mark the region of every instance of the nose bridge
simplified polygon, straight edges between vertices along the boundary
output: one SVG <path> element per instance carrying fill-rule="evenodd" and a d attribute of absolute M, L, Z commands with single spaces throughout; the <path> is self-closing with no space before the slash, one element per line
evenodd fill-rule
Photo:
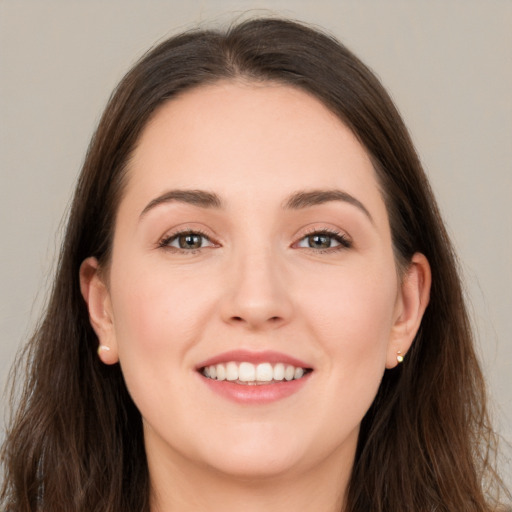
<path fill-rule="evenodd" d="M 252 328 L 282 324 L 291 316 L 291 302 L 289 296 L 289 290 L 285 281 L 285 273 L 280 256 L 278 251 L 274 250 L 271 243 L 267 239 L 265 243 L 258 244 L 248 243 L 234 252 L 227 271 L 229 275 L 224 303 L 223 314 L 226 321 L 240 323 Z"/>

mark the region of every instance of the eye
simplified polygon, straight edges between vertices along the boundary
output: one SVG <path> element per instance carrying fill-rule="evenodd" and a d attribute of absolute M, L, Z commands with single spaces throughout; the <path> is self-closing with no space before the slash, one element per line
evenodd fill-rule
<path fill-rule="evenodd" d="M 344 234 L 335 232 L 323 231 L 320 231 L 311 233 L 299 240 L 295 247 L 304 248 L 322 250 L 341 248 L 350 248 L 352 244 Z"/>
<path fill-rule="evenodd" d="M 205 235 L 199 232 L 187 231 L 185 232 L 175 233 L 170 236 L 165 238 L 160 242 L 159 246 L 165 248 L 171 248 L 186 251 L 192 251 L 208 247 L 213 247 L 214 243 Z"/>

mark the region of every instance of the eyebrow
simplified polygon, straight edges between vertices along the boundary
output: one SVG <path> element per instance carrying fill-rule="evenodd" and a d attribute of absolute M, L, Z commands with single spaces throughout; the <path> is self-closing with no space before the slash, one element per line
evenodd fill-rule
<path fill-rule="evenodd" d="M 300 191 L 294 193 L 285 200 L 283 204 L 283 209 L 297 210 L 319 205 L 333 201 L 338 201 L 345 202 L 354 206 L 364 213 L 373 224 L 373 219 L 367 208 L 355 197 L 344 191 L 336 189 L 322 190 Z M 141 218 L 154 208 L 162 204 L 176 201 L 204 208 L 212 208 L 217 209 L 222 208 L 223 202 L 217 194 L 211 192 L 200 190 L 182 190 L 177 189 L 168 191 L 149 202 L 140 215 Z"/>
<path fill-rule="evenodd" d="M 374 223 L 372 216 L 366 207 L 357 199 L 355 197 L 344 191 L 336 189 L 330 189 L 326 190 L 322 190 L 300 191 L 293 194 L 285 201 L 284 208 L 287 209 L 297 210 L 323 204 L 332 201 L 338 201 L 345 202 L 356 207 L 367 216 L 370 221 Z"/>
<path fill-rule="evenodd" d="M 159 205 L 175 201 L 189 204 L 205 208 L 222 208 L 222 202 L 218 195 L 211 192 L 200 190 L 171 190 L 167 192 L 149 202 L 145 208 L 141 211 L 140 218 L 141 218 L 154 208 Z"/>

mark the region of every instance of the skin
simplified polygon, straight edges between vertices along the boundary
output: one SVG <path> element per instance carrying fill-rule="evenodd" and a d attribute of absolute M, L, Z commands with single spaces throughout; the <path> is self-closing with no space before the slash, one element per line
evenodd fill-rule
<path fill-rule="evenodd" d="M 340 511 L 353 462 L 360 422 L 376 394 L 383 372 L 396 366 L 398 353 L 405 355 L 414 338 L 429 298 L 430 272 L 427 260 L 417 253 L 404 275 L 398 276 L 392 248 L 388 216 L 369 157 L 350 130 L 317 100 L 304 92 L 282 85 L 223 82 L 190 91 L 162 106 L 144 130 L 128 170 L 128 180 L 116 221 L 110 268 L 100 270 L 94 257 L 86 260 L 81 267 L 82 292 L 89 306 L 91 322 L 103 347 L 99 354 L 105 365 L 120 362 L 127 386 L 143 418 L 154 511 L 261 510 Z M 195 368 L 199 363 L 217 354 L 238 348 L 279 351 L 307 362 L 314 370 L 299 392 L 270 404 L 238 404 L 211 391 Z M 282 207 L 290 195 L 303 191 L 336 189 L 351 195 L 368 211 L 342 199 L 296 209 Z M 223 202 L 222 208 L 207 208 L 175 200 L 148 207 L 155 198 L 175 189 L 214 192 Z M 199 250 L 165 246 L 161 243 L 182 228 L 206 235 Z M 340 244 L 334 236 L 326 239 L 330 249 L 310 247 L 309 234 L 326 230 L 342 235 L 351 247 Z"/>

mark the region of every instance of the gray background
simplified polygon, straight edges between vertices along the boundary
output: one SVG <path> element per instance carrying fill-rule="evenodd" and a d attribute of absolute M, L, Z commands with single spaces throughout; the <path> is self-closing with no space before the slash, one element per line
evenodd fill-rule
<path fill-rule="evenodd" d="M 390 91 L 412 133 L 458 251 L 478 337 L 478 347 L 490 388 L 497 428 L 507 440 L 512 440 L 512 23 L 511 0 L 375 0 L 177 1 L 0 0 L 0 280 L 0 386 L 5 384 L 7 372 L 17 350 L 39 316 L 51 278 L 63 224 L 63 218 L 89 139 L 112 89 L 131 64 L 155 42 L 175 32 L 205 22 L 220 25 L 246 10 L 255 9 L 254 14 L 276 13 L 317 24 L 334 33 L 375 70 Z"/>

